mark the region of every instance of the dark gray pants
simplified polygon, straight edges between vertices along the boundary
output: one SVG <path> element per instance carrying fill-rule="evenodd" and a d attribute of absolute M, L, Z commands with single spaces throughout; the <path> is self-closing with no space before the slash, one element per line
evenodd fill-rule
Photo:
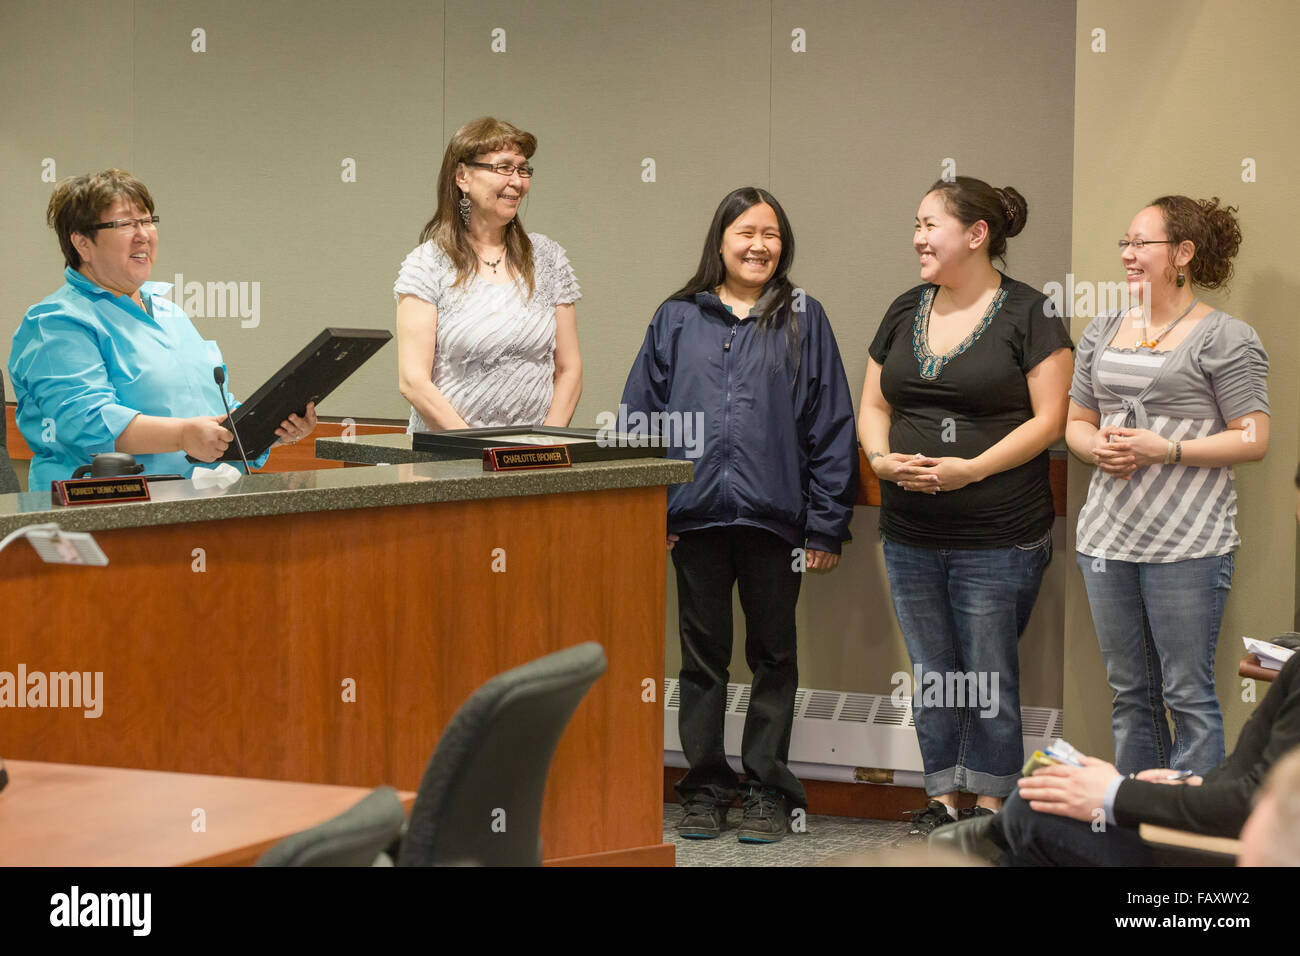
<path fill-rule="evenodd" d="M 773 533 L 753 527 L 735 526 L 682 533 L 672 552 L 677 577 L 681 652 L 679 728 L 683 749 L 691 770 L 675 786 L 682 799 L 703 791 L 728 804 L 739 790 L 739 779 L 726 760 L 723 741 L 724 718 L 733 640 L 732 591 L 738 585 L 746 632 L 746 660 L 754 676 L 742 740 L 742 762 L 749 784 L 774 789 L 785 796 L 790 809 L 807 806 L 804 789 L 787 765 L 798 677 L 795 612 L 802 574 L 794 569 L 793 546 Z"/>

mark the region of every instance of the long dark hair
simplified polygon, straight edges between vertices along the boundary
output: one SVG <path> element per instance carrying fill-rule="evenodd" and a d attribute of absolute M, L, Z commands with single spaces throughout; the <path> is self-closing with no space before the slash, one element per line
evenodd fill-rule
<path fill-rule="evenodd" d="M 758 204 L 765 204 L 772 208 L 777 220 L 781 241 L 781 251 L 774 273 L 765 284 L 755 307 L 759 327 L 769 334 L 784 327 L 788 354 L 795 364 L 795 382 L 799 374 L 800 353 L 798 312 L 794 309 L 796 288 L 789 276 L 795 253 L 795 238 L 789 221 L 780 203 L 767 191 L 758 187 L 748 186 L 736 189 L 723 198 L 714 215 L 705 240 L 699 266 L 693 277 L 680 289 L 670 296 L 669 300 L 692 300 L 700 292 L 713 293 L 726 279 L 726 270 L 720 252 L 724 233 L 731 224 L 749 209 Z"/>

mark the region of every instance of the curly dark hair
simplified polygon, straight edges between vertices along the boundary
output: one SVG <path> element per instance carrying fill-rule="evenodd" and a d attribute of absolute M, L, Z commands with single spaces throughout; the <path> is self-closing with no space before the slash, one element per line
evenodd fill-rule
<path fill-rule="evenodd" d="M 1218 197 L 1200 201 L 1183 195 L 1166 195 L 1153 200 L 1149 205 L 1161 210 L 1170 244 L 1168 248 L 1171 268 L 1178 244 L 1190 240 L 1196 249 L 1185 270 L 1192 283 L 1205 289 L 1217 289 L 1226 286 L 1233 273 L 1232 259 L 1237 253 L 1243 238 L 1236 214 L 1239 207 L 1223 205 Z"/>

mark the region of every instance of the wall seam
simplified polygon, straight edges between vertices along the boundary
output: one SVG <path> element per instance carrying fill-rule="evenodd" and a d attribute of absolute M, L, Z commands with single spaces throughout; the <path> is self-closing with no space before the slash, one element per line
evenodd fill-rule
<path fill-rule="evenodd" d="M 443 20 L 442 24 L 443 36 L 441 106 L 440 140 L 441 144 L 447 142 L 447 70 L 448 43 L 447 26 L 447 7 L 449 0 L 443 0 L 442 6 Z"/>
<path fill-rule="evenodd" d="M 130 103 L 130 114 L 131 122 L 130 127 L 129 150 L 127 160 L 132 170 L 137 168 L 135 163 L 137 130 L 136 113 L 136 102 L 138 94 L 137 67 L 137 11 L 139 0 L 133 0 L 132 5 L 131 27 L 132 37 L 132 54 L 131 58 L 132 72 Z"/>
<path fill-rule="evenodd" d="M 773 111 L 774 91 L 775 54 L 774 43 L 774 8 L 776 0 L 769 0 L 769 140 L 767 178 L 767 187 L 770 192 L 774 192 L 773 173 L 774 128 L 774 115 Z"/>

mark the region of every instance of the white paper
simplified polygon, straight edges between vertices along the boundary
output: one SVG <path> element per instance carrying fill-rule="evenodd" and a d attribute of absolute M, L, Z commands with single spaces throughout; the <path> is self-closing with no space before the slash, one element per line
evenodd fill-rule
<path fill-rule="evenodd" d="M 193 473 L 191 479 L 194 486 L 199 489 L 216 488 L 226 488 L 238 481 L 243 476 L 241 472 L 228 463 L 223 462 L 215 468 L 196 468 Z"/>
<path fill-rule="evenodd" d="M 1247 653 L 1254 653 L 1259 658 L 1261 666 L 1274 670 L 1279 670 L 1291 657 L 1296 652 L 1272 643 L 1242 636 Z"/>

